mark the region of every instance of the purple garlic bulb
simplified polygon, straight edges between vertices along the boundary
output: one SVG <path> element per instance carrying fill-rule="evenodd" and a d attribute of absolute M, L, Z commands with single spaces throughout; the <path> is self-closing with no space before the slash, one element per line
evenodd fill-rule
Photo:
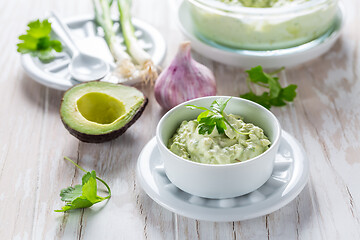
<path fill-rule="evenodd" d="M 155 92 L 155 97 L 157 101 L 164 109 L 168 110 L 181 103 L 192 99 L 200 97 L 216 95 L 216 83 L 215 78 L 210 69 L 191 58 L 191 46 L 189 41 L 181 43 L 177 54 L 169 66 L 163 70 L 156 81 L 154 90 Z"/>

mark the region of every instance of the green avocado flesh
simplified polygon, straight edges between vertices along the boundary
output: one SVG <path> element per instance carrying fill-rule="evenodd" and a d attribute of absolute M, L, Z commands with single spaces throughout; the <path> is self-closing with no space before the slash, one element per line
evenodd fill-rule
<path fill-rule="evenodd" d="M 147 99 L 142 92 L 133 87 L 117 84 L 96 81 L 94 82 L 89 82 L 77 85 L 67 91 L 64 95 L 60 110 L 61 118 L 65 126 L 71 134 L 83 141 L 88 142 L 101 142 L 110 140 L 122 134 L 129 127 L 133 124 L 143 111 L 147 103 Z"/>

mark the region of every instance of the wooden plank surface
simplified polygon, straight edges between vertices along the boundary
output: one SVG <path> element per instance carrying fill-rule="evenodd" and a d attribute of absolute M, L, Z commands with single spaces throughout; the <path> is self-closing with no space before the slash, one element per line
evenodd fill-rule
<path fill-rule="evenodd" d="M 142 117 L 121 137 L 114 141 L 102 144 L 91 144 L 79 142 L 66 131 L 60 120 L 58 111 L 63 92 L 47 88 L 31 80 L 21 68 L 20 57 L 16 52 L 17 36 L 24 32 L 28 21 L 44 16 L 47 10 L 56 10 L 62 18 L 92 13 L 91 0 L 47 0 L 15 0 L 0 2 L 0 27 L 1 31 L 0 46 L 1 53 L 0 60 L 1 71 L 0 84 L 0 235 L 2 239 L 225 239 L 360 239 L 360 60 L 359 46 L 360 38 L 360 18 L 358 12 L 360 5 L 358 0 L 344 0 L 347 20 L 341 38 L 330 51 L 318 59 L 292 69 L 287 69 L 281 76 L 284 83 L 298 84 L 298 98 L 290 106 L 273 110 L 283 128 L 297 138 L 303 146 L 311 163 L 309 183 L 295 200 L 274 213 L 247 221 L 223 223 L 197 221 L 174 214 L 164 209 L 150 199 L 139 186 L 135 174 L 136 161 L 141 149 L 155 134 L 155 126 L 164 113 L 153 97 L 152 89 L 146 88 L 142 89 L 149 98 L 150 102 Z M 61 188 L 80 183 L 82 174 L 71 165 L 63 160 L 63 156 L 70 156 L 86 169 L 93 169 L 109 183 L 113 192 L 111 200 L 88 209 L 64 214 L 52 212 L 62 206 L 58 195 Z M 178 29 L 175 17 L 179 0 L 134 0 L 133 12 L 136 17 L 152 24 L 164 35 L 168 48 L 167 55 L 163 65 L 167 65 L 177 51 L 177 46 L 184 38 Z M 194 52 L 194 57 L 213 70 L 216 77 L 219 95 L 238 95 L 246 90 L 243 69 L 218 64 Z"/>

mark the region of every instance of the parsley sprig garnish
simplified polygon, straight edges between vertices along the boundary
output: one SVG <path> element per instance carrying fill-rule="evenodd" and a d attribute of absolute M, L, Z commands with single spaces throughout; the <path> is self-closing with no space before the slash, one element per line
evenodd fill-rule
<path fill-rule="evenodd" d="M 284 88 L 279 84 L 279 78 L 274 76 L 285 68 L 281 68 L 275 72 L 269 73 L 264 73 L 261 66 L 258 66 L 246 71 L 248 73 L 247 84 L 250 92 L 240 95 L 240 97 L 253 101 L 263 106 L 269 110 L 272 106 L 284 106 L 288 103 L 285 102 L 292 102 L 296 96 L 297 85 L 291 84 Z M 260 95 L 255 94 L 251 86 L 251 83 L 255 84 L 261 87 L 268 89 L 269 90 L 264 92 Z"/>
<path fill-rule="evenodd" d="M 231 98 L 226 99 L 220 98 L 212 102 L 210 109 L 203 107 L 199 107 L 195 105 L 187 105 L 185 106 L 193 110 L 196 109 L 204 110 L 204 112 L 200 113 L 197 118 L 198 124 L 199 122 L 198 129 L 198 133 L 202 135 L 211 134 L 215 127 L 219 134 L 223 134 L 227 128 L 227 124 L 234 132 L 241 134 L 246 134 L 248 133 L 243 133 L 236 130 L 228 121 L 225 116 L 224 111 L 228 102 L 229 102 Z"/>
<path fill-rule="evenodd" d="M 111 197 L 111 192 L 110 188 L 107 183 L 103 180 L 96 176 L 96 172 L 94 171 L 89 172 L 85 170 L 69 158 L 67 157 L 63 157 L 69 161 L 81 170 L 87 173 L 82 177 L 82 185 L 76 185 L 73 187 L 69 187 L 61 190 L 60 194 L 61 200 L 67 204 L 60 210 L 55 210 L 55 212 L 62 212 L 74 209 L 82 208 L 86 208 L 90 207 L 95 204 L 103 201 Z M 104 197 L 97 196 L 97 180 L 103 183 L 106 187 L 108 191 L 108 196 Z"/>
<path fill-rule="evenodd" d="M 17 44 L 17 51 L 23 54 L 29 53 L 33 56 L 38 57 L 42 61 L 49 61 L 54 58 L 54 54 L 53 49 L 57 52 L 62 52 L 62 45 L 60 41 L 51 39 L 50 35 L 51 31 L 51 23 L 46 19 L 41 22 L 38 20 L 30 22 L 27 26 L 29 27 L 26 34 L 19 36 L 19 40 L 23 41 Z"/>

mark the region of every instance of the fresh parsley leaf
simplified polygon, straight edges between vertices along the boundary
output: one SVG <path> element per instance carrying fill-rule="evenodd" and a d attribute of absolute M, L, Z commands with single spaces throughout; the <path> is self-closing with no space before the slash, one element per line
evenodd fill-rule
<path fill-rule="evenodd" d="M 223 114 L 224 109 L 225 109 L 227 104 L 230 100 L 232 98 L 225 99 L 221 98 L 216 100 L 211 104 L 210 108 L 217 112 L 221 114 Z"/>
<path fill-rule="evenodd" d="M 284 69 L 282 68 L 278 70 L 273 73 L 264 73 L 261 66 L 258 66 L 246 71 L 248 74 L 247 82 L 248 84 L 249 92 L 244 94 L 240 95 L 240 97 L 253 101 L 263 106 L 269 110 L 272 106 L 285 106 L 287 102 L 292 102 L 296 96 L 296 90 L 297 86 L 293 84 L 283 88 L 279 82 L 279 78 L 272 76 Z M 267 89 L 270 91 L 266 91 L 259 95 L 255 94 L 252 89 L 250 83 L 252 83 Z"/>
<path fill-rule="evenodd" d="M 210 109 L 203 107 L 199 107 L 195 105 L 186 105 L 186 107 L 193 110 L 196 109 L 202 110 L 205 112 L 200 113 L 197 118 L 198 124 L 199 122 L 198 129 L 198 133 L 202 135 L 211 134 L 215 127 L 220 134 L 224 134 L 227 128 L 227 124 L 231 129 L 240 134 L 248 134 L 246 133 L 241 133 L 236 130 L 228 121 L 225 116 L 224 111 L 227 105 L 231 98 L 225 99 L 219 98 L 212 102 Z"/>
<path fill-rule="evenodd" d="M 281 93 L 280 94 L 281 98 L 285 100 L 290 102 L 293 101 L 296 96 L 296 93 L 297 85 L 291 84 L 290 85 L 282 89 Z"/>
<path fill-rule="evenodd" d="M 41 22 L 40 22 L 39 18 L 38 20 L 30 22 L 28 25 L 29 29 L 27 32 L 29 33 L 27 34 L 36 38 L 40 38 L 45 37 L 49 35 L 51 31 L 51 23 L 46 19 Z"/>
<path fill-rule="evenodd" d="M 63 201 L 70 202 L 79 197 L 82 195 L 82 185 L 76 185 L 73 187 L 69 187 L 61 190 L 60 194 L 62 202 Z"/>
<path fill-rule="evenodd" d="M 30 22 L 27 26 L 29 27 L 26 34 L 18 36 L 22 42 L 17 44 L 17 52 L 24 54 L 30 53 L 32 56 L 37 57 L 42 61 L 51 61 L 54 57 L 54 49 L 57 53 L 62 51 L 62 44 L 57 40 L 52 40 L 50 36 L 51 30 L 51 23 L 46 19 L 41 22 L 38 20 Z"/>
<path fill-rule="evenodd" d="M 265 92 L 261 95 L 256 95 L 256 94 L 252 92 L 249 92 L 247 93 L 239 96 L 241 97 L 257 103 L 263 106 L 268 109 L 272 108 L 271 107 L 270 99 L 269 94 L 270 93 Z"/>
<path fill-rule="evenodd" d="M 204 135 L 207 133 L 207 134 L 211 134 L 214 129 L 216 125 L 216 123 L 209 117 L 205 117 L 207 118 L 202 118 L 200 122 L 199 123 L 199 134 Z"/>
<path fill-rule="evenodd" d="M 261 66 L 256 66 L 258 67 L 251 68 L 250 70 L 246 70 L 246 73 L 247 71 L 249 77 L 252 81 L 252 82 L 256 83 L 261 82 L 266 84 L 268 81 L 268 75 L 265 73 L 263 71 Z"/>
<path fill-rule="evenodd" d="M 275 77 L 273 78 L 269 76 L 268 80 L 269 90 L 270 90 L 269 93 L 271 98 L 276 98 L 279 94 L 281 90 L 281 86 L 279 82 L 278 83 L 279 79 Z"/>
<path fill-rule="evenodd" d="M 224 134 L 226 129 L 227 129 L 224 119 L 218 119 L 220 120 L 216 121 L 216 126 L 217 130 L 219 133 L 220 134 Z"/>
<path fill-rule="evenodd" d="M 284 106 L 286 105 L 286 101 L 285 103 L 281 98 L 272 98 L 274 99 L 270 99 L 269 102 L 271 106 L 282 107 L 280 106 Z"/>
<path fill-rule="evenodd" d="M 81 196 L 75 199 L 70 203 L 66 203 L 66 205 L 61 208 L 63 209 L 59 210 L 53 210 L 56 212 L 63 212 L 76 209 L 92 207 L 93 203 L 89 201 L 89 200 L 84 197 Z"/>
<path fill-rule="evenodd" d="M 86 173 L 82 178 L 82 185 L 76 185 L 73 187 L 69 187 L 61 190 L 60 194 L 61 200 L 65 202 L 65 206 L 63 206 L 61 210 L 55 210 L 55 212 L 62 212 L 75 209 L 91 207 L 94 204 L 98 203 L 111 197 L 111 192 L 110 188 L 105 181 L 97 177 L 95 171 L 88 172 L 86 171 L 69 158 L 65 157 L 65 159 L 71 162 L 77 167 Z M 108 190 L 109 194 L 107 197 L 101 197 L 97 195 L 97 179 L 104 184 Z"/>
<path fill-rule="evenodd" d="M 206 117 L 211 113 L 209 112 L 211 111 L 207 110 L 203 112 L 198 115 L 197 120 L 199 123 L 201 120 L 201 119 Z"/>

